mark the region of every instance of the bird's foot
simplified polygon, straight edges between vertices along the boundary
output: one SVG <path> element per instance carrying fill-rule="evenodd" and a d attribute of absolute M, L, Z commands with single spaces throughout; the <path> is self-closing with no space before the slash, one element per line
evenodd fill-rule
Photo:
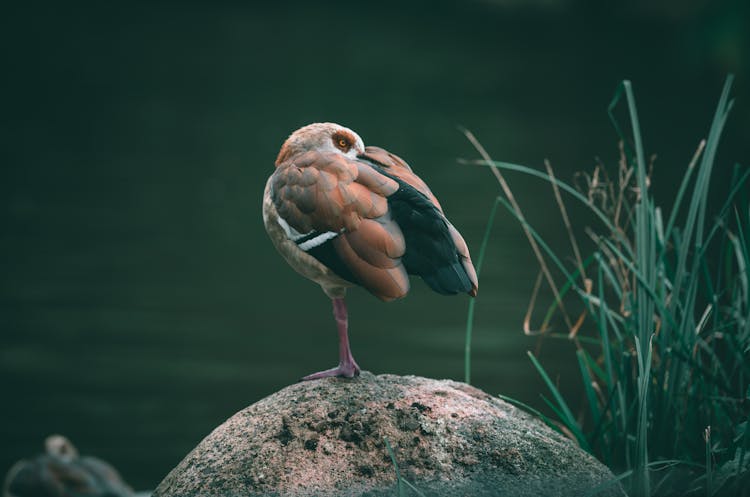
<path fill-rule="evenodd" d="M 353 378 L 360 375 L 360 367 L 354 362 L 341 364 L 337 367 L 311 374 L 302 378 L 302 381 L 307 381 L 330 377 L 338 377 Z"/>

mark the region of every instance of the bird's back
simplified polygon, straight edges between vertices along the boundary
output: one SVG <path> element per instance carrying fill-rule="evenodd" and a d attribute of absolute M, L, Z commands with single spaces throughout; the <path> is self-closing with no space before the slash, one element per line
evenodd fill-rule
<path fill-rule="evenodd" d="M 398 182 L 399 187 L 396 192 L 387 197 L 390 212 L 394 220 L 399 226 L 405 237 L 406 247 L 402 260 L 409 274 L 418 275 L 437 293 L 448 295 L 463 293 L 476 294 L 478 285 L 476 272 L 471 261 L 467 245 L 460 234 L 448 220 L 435 196 L 423 180 L 417 176 L 403 159 L 381 148 L 370 146 L 365 149 L 362 159 L 367 161 L 380 173 Z"/>

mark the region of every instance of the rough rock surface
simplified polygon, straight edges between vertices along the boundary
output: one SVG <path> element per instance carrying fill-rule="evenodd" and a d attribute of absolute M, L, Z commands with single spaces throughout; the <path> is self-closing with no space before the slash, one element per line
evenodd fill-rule
<path fill-rule="evenodd" d="M 625 495 L 616 484 L 606 485 L 614 479 L 610 471 L 571 442 L 533 417 L 496 398 L 463 383 L 409 376 L 363 374 L 354 380 L 332 378 L 292 385 L 238 412 L 206 437 L 159 485 L 153 497 L 218 496 L 398 496 L 397 472 L 385 441 L 390 443 L 403 480 L 403 495 L 420 495 L 409 488 L 409 483 L 425 495 L 456 496 L 537 495 L 578 496 L 604 483 L 596 495 Z"/>

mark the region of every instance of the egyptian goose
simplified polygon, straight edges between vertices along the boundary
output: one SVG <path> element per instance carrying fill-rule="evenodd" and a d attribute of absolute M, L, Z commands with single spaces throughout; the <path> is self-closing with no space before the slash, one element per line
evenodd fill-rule
<path fill-rule="evenodd" d="M 9 471 L 6 477 L 3 490 L 3 497 L 75 497 L 79 496 L 102 497 L 134 497 L 134 492 L 122 479 L 119 474 L 111 465 L 97 458 L 89 456 L 79 457 L 78 452 L 71 442 L 65 437 L 60 435 L 51 435 L 45 441 L 46 453 L 29 460 L 18 461 Z"/>
<path fill-rule="evenodd" d="M 332 301 L 339 337 L 339 363 L 337 367 L 305 376 L 303 381 L 334 376 L 352 378 L 361 372 L 349 347 L 347 310 L 344 298 L 347 288 L 359 285 L 386 302 L 405 296 L 409 289 L 409 274 L 418 275 L 436 292 L 446 295 L 465 293 L 475 297 L 478 287 L 477 277 L 465 241 L 445 216 L 438 201 L 427 186 L 402 159 L 379 147 L 365 146 L 359 135 L 350 129 L 334 123 L 314 123 L 296 130 L 284 143 L 275 162 L 276 169 L 266 184 L 263 203 L 264 225 L 276 249 L 297 272 L 319 284 Z"/>

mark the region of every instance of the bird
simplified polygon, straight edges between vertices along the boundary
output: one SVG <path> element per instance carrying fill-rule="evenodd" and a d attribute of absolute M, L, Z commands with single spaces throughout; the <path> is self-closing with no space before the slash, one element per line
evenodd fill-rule
<path fill-rule="evenodd" d="M 351 353 L 348 330 L 348 313 L 345 301 L 347 289 L 358 285 L 385 302 L 405 297 L 410 288 L 409 274 L 419 276 L 437 293 L 447 295 L 466 293 L 473 297 L 477 296 L 478 280 L 466 243 L 456 228 L 448 221 L 437 199 L 426 184 L 403 159 L 379 147 L 365 146 L 361 137 L 351 129 L 332 122 L 308 124 L 296 130 L 284 141 L 264 190 L 262 209 L 264 226 L 274 246 L 291 267 L 303 276 L 319 284 L 332 303 L 339 341 L 339 363 L 336 367 L 304 376 L 302 381 L 333 377 L 354 378 L 362 371 Z"/>
<path fill-rule="evenodd" d="M 72 497 L 84 495 L 94 497 L 134 497 L 134 492 L 122 479 L 117 471 L 108 463 L 92 456 L 79 456 L 77 449 L 65 436 L 55 434 L 45 438 L 45 453 L 29 460 L 22 460 L 13 465 L 6 475 L 2 497 Z"/>

